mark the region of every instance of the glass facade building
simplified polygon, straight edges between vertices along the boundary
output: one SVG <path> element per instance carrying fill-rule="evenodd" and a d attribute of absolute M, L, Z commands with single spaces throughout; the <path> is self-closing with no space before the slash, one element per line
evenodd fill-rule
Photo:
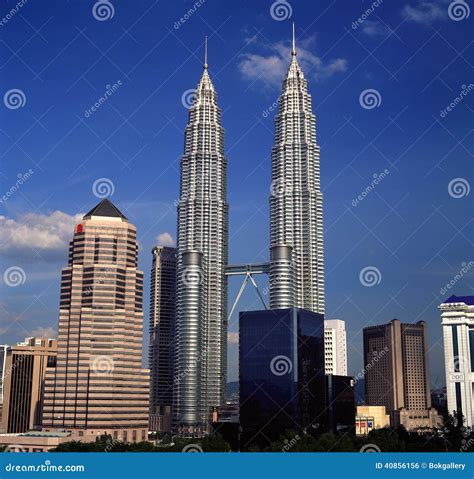
<path fill-rule="evenodd" d="M 324 316 L 321 314 L 297 308 L 241 312 L 239 317 L 240 333 L 239 363 L 240 399 L 240 419 L 242 430 L 241 444 L 244 450 L 254 443 L 262 445 L 276 438 L 286 430 L 302 431 L 325 422 Z"/>

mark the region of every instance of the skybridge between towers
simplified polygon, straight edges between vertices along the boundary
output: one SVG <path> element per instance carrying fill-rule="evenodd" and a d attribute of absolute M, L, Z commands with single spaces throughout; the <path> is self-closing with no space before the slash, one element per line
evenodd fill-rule
<path fill-rule="evenodd" d="M 228 321 L 229 321 L 245 289 L 249 281 L 252 283 L 266 311 L 268 308 L 252 275 L 263 274 L 269 274 L 270 270 L 270 263 L 257 263 L 255 264 L 248 264 L 228 265 L 225 270 L 226 276 L 244 276 L 243 282 L 228 316 Z"/>

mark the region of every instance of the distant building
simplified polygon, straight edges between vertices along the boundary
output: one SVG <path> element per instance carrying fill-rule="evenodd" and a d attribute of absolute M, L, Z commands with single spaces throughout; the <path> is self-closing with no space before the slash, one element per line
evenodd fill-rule
<path fill-rule="evenodd" d="M 0 435 L 3 431 L 2 421 L 3 411 L 3 387 L 5 371 L 5 363 L 8 345 L 0 345 Z"/>
<path fill-rule="evenodd" d="M 443 412 L 443 413 L 448 411 L 447 404 L 447 387 L 443 387 L 438 389 L 433 389 L 431 392 L 431 396 L 432 406 L 437 409 L 440 413 Z"/>
<path fill-rule="evenodd" d="M 137 269 L 138 246 L 135 227 L 109 200 L 104 199 L 76 224 L 69 251 L 69 264 L 62 270 L 59 325 L 57 369 L 46 373 L 43 424 L 44 431 L 68 430 L 82 440 L 103 434 L 109 434 L 115 439 L 127 442 L 146 440 L 148 431 L 149 401 L 149 371 L 142 368 L 143 322 L 142 300 L 143 288 L 143 273 Z"/>
<path fill-rule="evenodd" d="M 354 381 L 352 377 L 328 374 L 326 374 L 326 408 L 328 425 L 330 430 L 336 433 L 341 430 L 349 429 L 353 427 L 355 411 L 356 410 L 354 390 Z"/>
<path fill-rule="evenodd" d="M 387 414 L 385 406 L 357 406 L 355 422 L 355 431 L 356 435 L 367 435 L 372 429 L 378 429 L 390 426 L 390 415 Z"/>
<path fill-rule="evenodd" d="M 347 348 L 345 324 L 344 320 L 335 319 L 331 320 L 325 320 L 325 366 L 326 374 L 330 374 L 342 376 L 347 376 Z"/>
<path fill-rule="evenodd" d="M 461 411 L 465 420 L 465 426 L 473 428 L 474 424 L 474 296 L 457 297 L 453 295 L 440 305 L 444 342 L 444 348 L 448 412 Z"/>
<path fill-rule="evenodd" d="M 5 365 L 8 346 L 9 345 L 0 345 L 0 407 L 3 403 L 3 390 L 5 371 Z"/>
<path fill-rule="evenodd" d="M 43 404 L 44 381 L 47 368 L 55 370 L 57 350 L 57 341 L 53 339 L 37 338 L 27 338 L 22 342 L 8 348 L 5 360 L 4 395 L 2 418 L 2 432 L 7 433 L 23 433 L 30 430 L 40 428 Z"/>
<path fill-rule="evenodd" d="M 415 324 L 405 324 L 396 319 L 385 325 L 368 327 L 363 330 L 364 345 L 365 399 L 368 406 L 385 406 L 391 417 L 391 424 L 394 428 L 400 424 L 405 426 L 407 430 L 420 430 L 431 429 L 439 426 L 440 419 L 436 411 L 431 408 L 431 402 L 428 371 L 427 331 L 426 324 L 422 321 Z"/>
<path fill-rule="evenodd" d="M 242 447 L 248 447 L 254 442 L 264 447 L 271 440 L 275 439 L 286 430 L 303 431 L 325 422 L 324 321 L 323 315 L 298 308 L 241 312 L 239 317 L 240 327 L 239 369 L 240 389 L 240 421 L 242 429 Z"/>
<path fill-rule="evenodd" d="M 152 249 L 153 259 L 151 273 L 150 318 L 150 331 L 149 362 L 151 378 L 150 397 L 150 431 L 169 432 L 172 426 L 172 414 L 174 375 L 175 318 L 176 302 L 176 249 L 171 247 L 159 246 Z"/>
<path fill-rule="evenodd" d="M 62 443 L 72 441 L 76 439 L 70 432 L 63 432 L 59 431 L 55 432 L 33 431 L 28 431 L 28 432 L 12 434 L 0 434 L 0 447 L 6 447 L 6 451 L 11 452 L 46 452 L 57 447 Z"/>

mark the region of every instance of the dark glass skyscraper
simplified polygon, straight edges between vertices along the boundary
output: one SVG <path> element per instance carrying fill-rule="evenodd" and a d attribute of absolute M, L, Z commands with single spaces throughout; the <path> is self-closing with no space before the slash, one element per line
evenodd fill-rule
<path fill-rule="evenodd" d="M 239 373 L 240 387 L 240 419 L 243 432 L 242 446 L 245 448 L 254 443 L 264 444 L 288 429 L 302 431 L 325 421 L 324 319 L 323 315 L 297 308 L 242 312 L 239 317 L 240 325 Z"/>
<path fill-rule="evenodd" d="M 150 413 L 152 420 L 150 424 L 150 429 L 164 432 L 171 430 L 173 392 L 174 362 L 175 326 L 176 292 L 176 249 L 171 247 L 159 246 L 152 249 L 153 260 L 151 272 L 150 301 L 150 331 L 149 364 L 151 371 L 150 402 Z"/>

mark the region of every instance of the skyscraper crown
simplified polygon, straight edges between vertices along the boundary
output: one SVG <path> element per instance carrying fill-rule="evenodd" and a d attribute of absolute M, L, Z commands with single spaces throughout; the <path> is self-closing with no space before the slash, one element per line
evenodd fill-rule
<path fill-rule="evenodd" d="M 114 204 L 109 200 L 106 197 L 83 217 L 84 220 L 92 218 L 94 216 L 108 217 L 117 218 L 121 218 L 122 220 L 129 221 Z"/>

